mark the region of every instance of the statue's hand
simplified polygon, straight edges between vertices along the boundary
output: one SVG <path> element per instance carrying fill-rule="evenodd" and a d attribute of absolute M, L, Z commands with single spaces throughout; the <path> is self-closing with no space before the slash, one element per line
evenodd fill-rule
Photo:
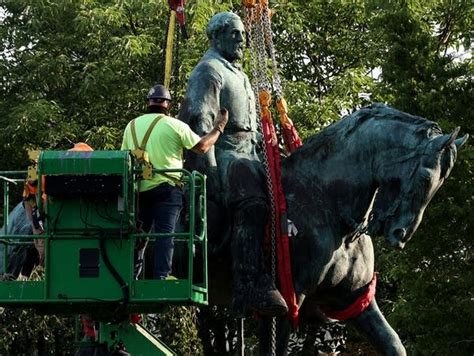
<path fill-rule="evenodd" d="M 214 121 L 214 128 L 218 130 L 222 135 L 224 131 L 224 129 L 228 121 L 228 112 L 226 108 L 221 108 L 219 113 Z"/>

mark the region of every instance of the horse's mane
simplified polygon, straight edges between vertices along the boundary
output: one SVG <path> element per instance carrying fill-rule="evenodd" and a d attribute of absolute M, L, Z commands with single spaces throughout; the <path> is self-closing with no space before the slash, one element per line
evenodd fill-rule
<path fill-rule="evenodd" d="M 289 158 L 285 160 L 285 164 L 290 164 L 302 158 L 311 156 L 311 159 L 322 160 L 331 155 L 342 148 L 341 145 L 346 145 L 351 141 L 351 137 L 363 126 L 366 131 L 370 125 L 363 125 L 370 122 L 375 123 L 382 121 L 389 123 L 397 123 L 408 124 L 412 129 L 417 142 L 424 140 L 442 133 L 438 125 L 432 121 L 400 111 L 384 104 L 377 103 L 361 109 L 328 126 L 320 132 L 310 137 L 303 146 L 293 153 Z"/>

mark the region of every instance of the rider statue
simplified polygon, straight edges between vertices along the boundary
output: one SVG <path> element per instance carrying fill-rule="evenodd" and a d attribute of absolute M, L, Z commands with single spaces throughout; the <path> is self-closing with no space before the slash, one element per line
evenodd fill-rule
<path fill-rule="evenodd" d="M 282 315 L 288 310 L 286 304 L 265 268 L 262 247 L 262 242 L 269 211 L 266 185 L 262 166 L 258 153 L 258 147 L 261 136 L 257 131 L 257 120 L 254 94 L 247 76 L 237 62 L 242 58 L 245 32 L 241 19 L 235 13 L 223 12 L 213 16 L 209 22 L 206 31 L 211 46 L 192 72 L 189 80 L 185 99 L 178 118 L 188 123 L 198 135 L 204 135 L 210 131 L 221 107 L 228 109 L 229 121 L 220 140 L 205 155 L 188 157 L 187 163 L 190 168 L 198 170 L 208 175 L 209 204 L 223 207 L 230 212 L 232 265 L 233 275 L 233 294 L 232 303 L 234 311 L 241 315 L 250 310 L 257 311 L 264 315 Z"/>

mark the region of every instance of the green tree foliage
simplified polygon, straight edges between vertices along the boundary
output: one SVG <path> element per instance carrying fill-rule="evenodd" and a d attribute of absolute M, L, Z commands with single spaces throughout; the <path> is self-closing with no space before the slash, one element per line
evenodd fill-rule
<path fill-rule="evenodd" d="M 463 133 L 473 133 L 473 68 L 471 56 L 473 7 L 468 0 L 393 0 L 332 1 L 273 0 L 269 5 L 275 10 L 272 18 L 275 46 L 291 117 L 305 138 L 347 113 L 371 102 L 382 101 L 403 110 L 438 122 L 446 132 L 460 125 Z M 165 35 L 168 18 L 168 6 L 165 0 L 9 0 L 1 2 L 4 12 L 0 29 L 0 134 L 0 170 L 25 168 L 27 148 L 60 149 L 69 148 L 73 142 L 86 141 L 97 149 L 117 149 L 124 124 L 143 111 L 143 100 L 148 87 L 162 80 Z M 469 145 L 459 156 L 454 171 L 426 211 L 424 222 L 404 252 L 391 251 L 381 238 L 376 241 L 377 270 L 380 271 L 378 297 L 386 314 L 413 354 L 470 354 L 474 353 L 472 304 L 474 281 L 472 264 L 473 236 L 473 148 Z M 201 0 L 187 2 L 189 41 L 180 40 L 172 80 L 172 93 L 177 99 L 183 95 L 190 72 L 208 45 L 204 29 L 210 17 L 217 11 L 230 10 L 243 14 L 239 0 Z M 173 326 L 190 316 L 185 312 L 169 317 Z M 364 349 L 366 344 L 347 344 L 353 352 Z M 192 330 L 189 323 L 183 330 Z"/>
<path fill-rule="evenodd" d="M 372 50 L 374 40 L 369 30 L 368 23 L 371 15 L 366 12 L 363 2 L 333 1 L 329 2 L 319 1 L 284 1 L 275 2 L 275 13 L 273 20 L 278 60 L 281 64 L 281 73 L 285 80 L 285 89 L 288 100 L 293 105 L 291 113 L 304 137 L 314 133 L 328 124 L 340 118 L 341 113 L 348 113 L 368 103 L 368 96 L 364 95 L 372 92 L 374 81 L 369 74 L 374 67 L 368 55 Z"/>
<path fill-rule="evenodd" d="M 458 161 L 450 177 L 432 202 L 414 239 L 403 253 L 387 250 L 382 246 L 383 253 L 379 254 L 379 269 L 388 286 L 396 289 L 385 301 L 384 309 L 405 340 L 410 351 L 415 354 L 472 354 L 474 347 L 470 332 L 474 328 L 472 299 L 474 286 L 472 251 L 474 242 L 472 209 L 473 201 L 473 150 L 471 145 L 459 152 Z M 381 97 L 401 109 L 438 122 L 444 130 L 449 132 L 456 126 L 462 126 L 462 133 L 473 133 L 472 113 L 473 82 L 471 58 L 459 57 L 471 47 L 473 8 L 468 2 L 429 1 L 411 1 L 396 5 L 390 3 L 373 7 L 373 30 L 381 40 L 378 51 L 385 59 L 379 62 L 382 69 L 382 79 L 375 89 Z"/>
<path fill-rule="evenodd" d="M 7 308 L 1 311 L 0 316 L 0 355 L 33 355 L 39 353 L 45 355 L 70 355 L 74 349 L 74 325 L 73 318 L 69 318 L 57 316 L 46 316 L 36 314 L 33 310 L 29 309 L 20 310 Z"/>
<path fill-rule="evenodd" d="M 9 356 L 12 355 L 32 355 L 36 354 L 45 355 L 70 355 L 74 349 L 74 317 L 50 315 L 41 315 L 30 309 L 0 308 L 0 354 Z M 43 278 L 44 272 L 43 268 L 38 267 L 33 270 L 30 279 L 37 280 Z"/>
<path fill-rule="evenodd" d="M 0 64 L 1 96 L 7 99 L 0 104 L 2 132 L 0 138 L 0 149 L 5 153 L 1 168 L 24 166 L 25 148 L 41 148 L 46 149 L 69 148 L 73 142 L 86 141 L 97 149 L 117 148 L 123 126 L 143 109 L 144 98 L 147 88 L 163 78 L 163 42 L 168 14 L 168 4 L 164 1 L 75 1 L 71 0 L 51 1 L 16 0 L 4 2 L 5 15 L 2 28 L 2 39 L 5 49 Z"/>
<path fill-rule="evenodd" d="M 164 312 L 160 314 L 149 315 L 145 320 L 144 325 L 163 341 L 167 346 L 183 355 L 198 355 L 203 353 L 202 345 L 198 336 L 198 331 L 196 327 L 197 313 L 197 308 L 191 307 L 172 306 Z"/>

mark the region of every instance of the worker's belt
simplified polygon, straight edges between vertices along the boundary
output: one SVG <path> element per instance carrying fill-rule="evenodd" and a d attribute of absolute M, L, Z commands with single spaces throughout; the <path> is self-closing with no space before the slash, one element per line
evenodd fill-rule
<path fill-rule="evenodd" d="M 181 180 L 164 172 L 159 172 L 155 174 L 157 174 L 161 175 L 167 178 L 172 181 L 175 185 L 181 189 L 185 188 L 184 187 L 184 182 Z"/>

